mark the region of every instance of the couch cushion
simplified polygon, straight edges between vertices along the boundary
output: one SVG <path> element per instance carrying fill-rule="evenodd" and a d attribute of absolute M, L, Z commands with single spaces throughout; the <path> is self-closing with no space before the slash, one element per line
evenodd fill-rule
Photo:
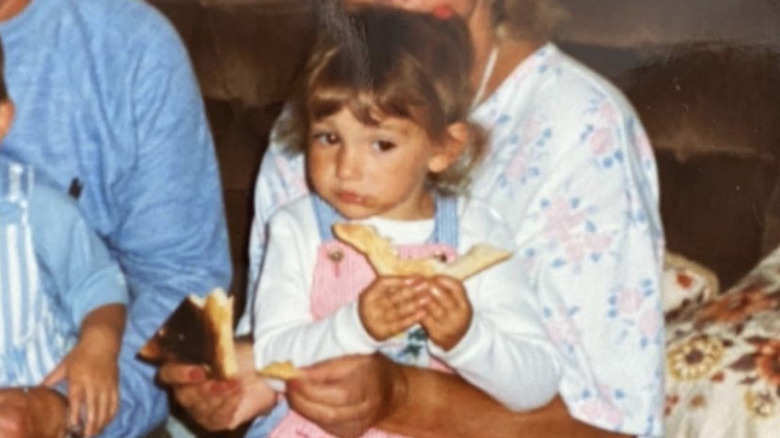
<path fill-rule="evenodd" d="M 777 250 L 734 287 L 714 300 L 700 304 L 690 305 L 667 320 L 666 385 L 666 437 L 744 438 L 777 436 L 780 426 L 780 250 Z"/>

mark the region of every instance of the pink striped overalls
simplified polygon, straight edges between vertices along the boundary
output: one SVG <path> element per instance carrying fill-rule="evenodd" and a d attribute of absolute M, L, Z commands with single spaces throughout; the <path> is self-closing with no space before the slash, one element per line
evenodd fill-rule
<path fill-rule="evenodd" d="M 376 275 L 366 258 L 355 250 L 334 238 L 331 228 L 335 222 L 346 221 L 330 206 L 317 196 L 311 196 L 322 242 L 319 246 L 311 293 L 310 309 L 315 320 L 325 318 L 346 303 L 356 300 L 358 296 L 374 279 Z M 396 250 L 403 257 L 437 256 L 449 261 L 457 255 L 458 235 L 457 200 L 449 197 L 437 197 L 434 231 L 428 242 L 423 244 L 397 246 Z M 427 336 L 421 326 L 416 326 L 383 343 L 380 351 L 395 362 L 447 371 L 447 367 L 430 357 L 426 346 Z M 271 438 L 332 438 L 332 436 L 291 410 L 270 435 Z M 362 436 L 365 438 L 404 438 L 372 428 Z"/>

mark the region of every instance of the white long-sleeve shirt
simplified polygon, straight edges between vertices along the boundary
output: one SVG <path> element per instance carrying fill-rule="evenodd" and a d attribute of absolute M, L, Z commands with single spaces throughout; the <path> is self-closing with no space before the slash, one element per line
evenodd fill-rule
<path fill-rule="evenodd" d="M 517 256 L 466 281 L 464 285 L 473 308 L 472 322 L 464 338 L 448 352 L 428 340 L 429 352 L 471 382 L 514 410 L 527 410 L 544 405 L 556 394 L 560 375 L 560 366 L 553 347 L 544 332 L 535 295 L 529 287 Z M 254 346 L 256 365 L 260 368 L 272 362 L 290 360 L 299 367 L 336 357 L 353 354 L 368 354 L 377 351 L 381 345 L 368 334 L 360 321 L 356 302 L 348 303 L 328 317 L 315 321 L 310 310 L 310 297 L 317 252 L 321 240 L 310 198 L 304 197 L 280 209 L 270 221 L 268 248 L 254 306 Z M 478 243 L 485 243 L 505 248 L 512 238 L 503 221 L 483 203 L 472 200 L 459 202 L 459 254 Z M 364 222 L 376 227 L 379 233 L 400 245 L 425 243 L 434 230 L 434 219 L 418 221 L 401 221 L 373 218 Z"/>

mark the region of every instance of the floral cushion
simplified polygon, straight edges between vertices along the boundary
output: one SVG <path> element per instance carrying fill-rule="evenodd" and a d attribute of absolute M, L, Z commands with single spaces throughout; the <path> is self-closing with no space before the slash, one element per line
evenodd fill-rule
<path fill-rule="evenodd" d="M 667 314 L 666 391 L 666 437 L 698 437 L 717 438 L 780 437 L 780 250 L 776 250 L 753 271 L 733 288 L 710 301 L 683 304 L 679 309 Z"/>
<path fill-rule="evenodd" d="M 667 251 L 665 255 L 662 279 L 663 295 L 663 309 L 665 313 L 679 309 L 681 306 L 706 301 L 716 296 L 719 290 L 719 284 L 717 276 L 709 269 L 680 255 Z"/>

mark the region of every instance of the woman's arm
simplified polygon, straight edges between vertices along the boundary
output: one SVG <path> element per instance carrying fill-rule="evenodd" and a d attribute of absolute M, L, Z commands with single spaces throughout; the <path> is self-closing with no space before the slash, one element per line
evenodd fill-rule
<path fill-rule="evenodd" d="M 493 438 L 554 437 L 578 438 L 615 437 L 625 436 L 594 428 L 572 418 L 562 401 L 557 397 L 549 404 L 537 410 L 520 413 L 510 411 L 492 398 L 455 375 L 449 375 L 424 369 L 399 366 L 406 390 L 395 392 L 404 395 L 402 403 L 395 403 L 396 408 L 389 416 L 379 423 L 379 427 L 388 431 L 410 435 L 420 438 L 473 438 L 489 436 Z"/>
<path fill-rule="evenodd" d="M 293 385 L 288 385 L 288 400 L 292 408 L 313 421 L 329 433 L 341 437 L 357 437 L 369 427 L 376 426 L 387 431 L 422 438 L 497 438 L 550 437 L 573 438 L 619 437 L 623 436 L 591 427 L 572 418 L 559 398 L 542 408 L 531 412 L 515 413 L 505 408 L 489 396 L 456 376 L 419 368 L 395 364 L 379 354 L 371 356 L 351 356 L 320 363 L 303 371 L 306 376 Z"/>

